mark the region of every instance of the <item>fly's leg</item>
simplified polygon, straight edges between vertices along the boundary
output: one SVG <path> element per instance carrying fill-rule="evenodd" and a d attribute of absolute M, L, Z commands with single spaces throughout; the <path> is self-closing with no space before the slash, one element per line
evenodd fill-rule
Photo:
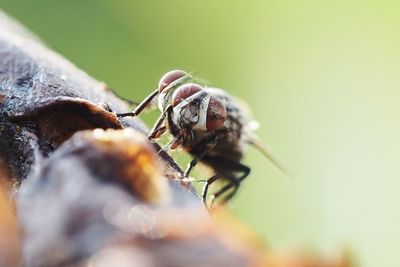
<path fill-rule="evenodd" d="M 171 105 L 166 108 L 166 109 L 161 115 L 150 132 L 148 137 L 150 138 L 148 139 L 155 139 L 159 137 L 164 133 L 167 131 L 168 127 L 165 125 L 164 125 L 167 115 L 172 111 L 173 107 Z"/>
<path fill-rule="evenodd" d="M 217 145 L 218 141 L 218 137 L 216 136 L 215 136 L 209 141 L 208 141 L 203 151 L 200 155 L 195 158 L 190 162 L 188 167 L 184 174 L 185 179 L 186 178 L 189 177 L 190 173 L 195 166 L 203 159 L 205 155 Z"/>
<path fill-rule="evenodd" d="M 194 158 L 189 164 L 189 165 L 184 174 L 184 177 L 187 178 L 189 177 L 190 173 L 192 170 L 198 163 L 201 159 L 203 157 L 198 157 L 200 158 Z"/>
<path fill-rule="evenodd" d="M 155 139 L 159 138 L 162 134 L 166 132 L 167 128 L 167 126 L 163 124 L 165 120 L 165 113 L 163 113 L 158 120 L 153 128 L 150 132 L 148 136 L 149 139 Z"/>
<path fill-rule="evenodd" d="M 213 176 L 207 180 L 205 184 L 203 189 L 202 196 L 203 204 L 208 208 L 209 208 L 207 204 L 207 199 L 208 191 L 210 187 L 213 183 L 219 179 L 220 179 L 220 176 L 216 175 Z"/>
<path fill-rule="evenodd" d="M 119 117 L 125 117 L 130 116 L 134 117 L 139 115 L 152 101 L 158 94 L 159 92 L 159 90 L 157 89 L 154 91 L 141 102 L 132 112 L 124 113 L 120 113 L 116 114 L 118 118 Z"/>
<path fill-rule="evenodd" d="M 242 164 L 236 160 L 224 157 L 216 156 L 210 156 L 212 157 L 206 155 L 203 160 L 207 164 L 213 167 L 219 177 L 216 179 L 210 179 L 205 188 L 206 189 L 219 178 L 223 178 L 224 180 L 228 180 L 228 184 L 219 189 L 214 195 L 213 199 L 211 202 L 211 207 L 214 205 L 215 201 L 221 198 L 221 204 L 225 203 L 233 197 L 236 193 L 241 183 L 250 173 L 250 168 Z M 203 199 L 207 199 L 207 192 L 203 192 Z"/>
<path fill-rule="evenodd" d="M 235 180 L 231 180 L 229 184 L 225 186 L 216 193 L 214 194 L 214 198 L 212 201 L 211 206 L 213 206 L 215 205 L 215 201 L 219 196 L 223 194 L 229 190 L 233 187 L 233 190 L 226 196 L 220 202 L 222 205 L 227 203 L 237 192 L 240 184 L 241 183 Z"/>
<path fill-rule="evenodd" d="M 169 105 L 164 111 L 159 118 L 153 128 L 150 132 L 148 136 L 149 139 L 152 140 L 158 138 L 168 130 L 168 125 L 166 125 L 165 121 L 166 119 L 170 120 L 173 110 L 173 106 Z M 181 144 L 182 140 L 181 140 L 183 136 L 182 135 L 177 137 L 168 144 L 163 148 L 158 151 L 158 153 L 162 152 L 163 151 L 165 152 L 171 149 L 174 149 Z"/>
<path fill-rule="evenodd" d="M 217 130 L 213 136 L 209 137 L 207 141 L 205 143 L 204 150 L 195 158 L 190 162 L 188 167 L 186 171 L 184 177 L 189 177 L 189 175 L 193 168 L 206 156 L 208 152 L 215 148 L 221 138 L 222 134 L 227 131 L 225 130 L 227 129 L 220 129 L 222 130 Z"/>
<path fill-rule="evenodd" d="M 168 126 L 164 125 L 154 130 L 152 130 L 148 137 L 148 138 L 152 140 L 152 139 L 156 139 L 166 132 L 168 128 L 166 127 Z"/>
<path fill-rule="evenodd" d="M 242 173 L 242 175 L 238 177 L 233 177 L 235 176 L 228 177 L 229 179 L 229 183 L 223 187 L 214 194 L 214 198 L 212 201 L 211 206 L 213 206 L 215 202 L 215 200 L 225 193 L 233 188 L 233 190 L 221 200 L 221 204 L 224 204 L 230 200 L 236 193 L 241 183 L 250 173 L 250 168 L 240 163 L 234 161 L 228 160 L 229 163 L 233 171 Z"/>

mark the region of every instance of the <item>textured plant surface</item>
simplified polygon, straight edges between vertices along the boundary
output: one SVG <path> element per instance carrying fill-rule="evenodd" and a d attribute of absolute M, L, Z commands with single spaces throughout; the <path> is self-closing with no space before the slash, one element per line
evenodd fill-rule
<path fill-rule="evenodd" d="M 0 196 L 0 266 L 138 266 L 142 267 L 165 266 L 177 267 L 184 266 L 349 266 L 348 260 L 342 254 L 331 260 L 316 256 L 311 253 L 279 254 L 265 248 L 251 232 L 222 211 L 211 215 L 205 210 L 192 185 L 182 179 L 182 171 L 172 158 L 164 152 L 159 152 L 159 145 L 148 142 L 145 135 L 146 129 L 140 121 L 128 118 L 117 119 L 114 112 L 128 112 L 129 108 L 126 103 L 118 98 L 102 83 L 96 81 L 61 57 L 48 49 L 35 37 L 15 22 L 0 13 L 0 178 L 2 182 Z"/>

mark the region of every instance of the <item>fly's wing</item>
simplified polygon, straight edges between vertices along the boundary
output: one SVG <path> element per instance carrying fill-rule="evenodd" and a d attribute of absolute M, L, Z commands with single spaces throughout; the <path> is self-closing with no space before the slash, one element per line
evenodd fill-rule
<path fill-rule="evenodd" d="M 287 177 L 291 177 L 290 176 L 289 172 L 285 166 L 281 161 L 272 151 L 269 147 L 261 142 L 257 137 L 253 137 L 253 138 L 248 140 L 247 143 L 251 145 L 261 152 L 261 154 L 265 156 L 269 161 Z"/>

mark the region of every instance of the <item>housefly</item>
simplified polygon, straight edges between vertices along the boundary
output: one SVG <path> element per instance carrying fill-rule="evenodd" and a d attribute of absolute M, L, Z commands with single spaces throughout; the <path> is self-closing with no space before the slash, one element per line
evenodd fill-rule
<path fill-rule="evenodd" d="M 210 201 L 213 206 L 215 199 L 220 199 L 220 204 L 225 203 L 235 195 L 241 183 L 250 173 L 250 168 L 241 162 L 245 148 L 249 144 L 257 148 L 281 170 L 281 166 L 260 142 L 258 142 L 253 132 L 255 123 L 248 115 L 244 106 L 228 93 L 221 89 L 205 87 L 193 82 L 194 78 L 187 72 L 180 70 L 174 70 L 165 74 L 160 80 L 158 87 L 135 108 L 132 112 L 116 114 L 120 117 L 131 116 L 138 116 L 144 109 L 148 107 L 156 100 L 161 113 L 159 118 L 149 134 L 149 138 L 153 140 L 158 138 L 168 130 L 174 139 L 166 146 L 165 150 L 181 147 L 192 155 L 193 159 L 184 174 L 185 177 L 189 177 L 190 173 L 197 163 L 201 162 L 212 168 L 214 175 L 207 179 L 202 193 L 202 198 L 205 205 Z M 227 182 L 224 186 L 214 193 L 212 198 L 208 200 L 208 192 L 211 185 L 221 179 Z"/>

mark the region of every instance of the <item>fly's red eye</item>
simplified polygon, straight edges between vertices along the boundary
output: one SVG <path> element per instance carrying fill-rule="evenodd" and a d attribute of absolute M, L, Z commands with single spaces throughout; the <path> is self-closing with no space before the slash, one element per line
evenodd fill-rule
<path fill-rule="evenodd" d="M 172 104 L 174 107 L 178 105 L 183 99 L 186 99 L 191 96 L 198 92 L 203 90 L 203 89 L 200 85 L 193 83 L 188 83 L 190 84 L 185 84 L 179 87 L 178 88 L 174 93 L 173 97 L 172 98 Z"/>
<path fill-rule="evenodd" d="M 206 124 L 207 130 L 211 130 L 210 131 L 218 129 L 222 127 L 223 126 L 227 116 L 227 111 L 225 105 L 218 99 L 214 97 L 211 97 L 210 100 L 207 111 L 207 115 Z"/>
<path fill-rule="evenodd" d="M 175 81 L 187 75 L 188 75 L 188 73 L 182 70 L 173 70 L 168 72 L 160 79 L 158 87 L 160 93 L 161 92 L 168 86 Z"/>

